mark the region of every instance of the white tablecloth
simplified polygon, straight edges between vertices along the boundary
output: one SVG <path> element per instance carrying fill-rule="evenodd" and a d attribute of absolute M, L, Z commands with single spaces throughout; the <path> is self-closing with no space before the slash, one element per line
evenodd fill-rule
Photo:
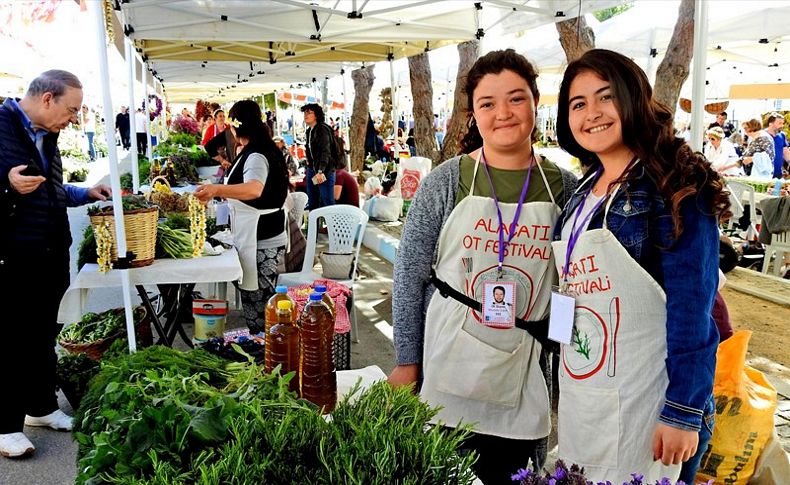
<path fill-rule="evenodd" d="M 131 286 L 140 285 L 196 283 L 206 283 L 236 281 L 242 277 L 242 271 L 236 249 L 231 248 L 220 255 L 189 259 L 158 259 L 150 266 L 128 269 Z M 120 270 L 112 270 L 103 274 L 98 272 L 98 264 L 86 264 L 80 271 L 61 301 L 58 316 L 58 323 L 72 323 L 80 320 L 83 314 L 84 305 L 87 301 L 88 291 L 93 288 L 116 287 L 122 286 Z"/>

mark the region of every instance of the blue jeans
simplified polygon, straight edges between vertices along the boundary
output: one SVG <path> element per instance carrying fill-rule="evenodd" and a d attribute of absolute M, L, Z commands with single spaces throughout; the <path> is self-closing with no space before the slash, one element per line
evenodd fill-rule
<path fill-rule="evenodd" d="M 308 209 L 313 210 L 321 207 L 335 204 L 334 189 L 336 176 L 335 171 L 325 172 L 326 181 L 318 185 L 313 184 L 312 179 L 316 173 L 312 168 L 307 168 L 306 175 L 306 186 L 308 198 Z"/>
<path fill-rule="evenodd" d="M 95 160 L 96 156 L 96 154 L 94 146 L 94 140 L 95 132 L 86 132 L 87 139 L 88 143 L 88 152 L 90 160 Z"/>
<path fill-rule="evenodd" d="M 704 454 L 708 451 L 708 445 L 711 441 L 713 430 L 715 413 L 711 412 L 703 417 L 702 424 L 699 434 L 698 450 L 689 460 L 683 463 L 679 477 L 685 483 L 691 485 L 695 483 L 694 480 Z"/>

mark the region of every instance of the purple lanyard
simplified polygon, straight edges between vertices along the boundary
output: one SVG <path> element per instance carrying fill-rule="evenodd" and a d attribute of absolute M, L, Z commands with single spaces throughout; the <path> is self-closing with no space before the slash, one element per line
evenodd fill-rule
<path fill-rule="evenodd" d="M 498 274 L 501 276 L 504 259 L 504 232 L 503 227 L 504 223 L 502 214 L 500 208 L 492 179 L 488 170 L 484 153 L 481 147 L 481 160 L 491 188 L 493 198 L 499 221 L 498 230 L 499 243 L 498 260 Z M 536 163 L 533 151 L 526 179 L 522 189 L 513 220 L 509 226 L 507 243 L 510 243 L 514 236 L 515 232 L 515 227 L 519 218 L 521 209 L 527 193 L 530 181 L 532 166 Z"/>
<path fill-rule="evenodd" d="M 598 168 L 592 178 L 592 183 L 580 201 L 574 216 L 566 249 L 565 262 L 563 269 L 563 281 L 567 283 L 567 278 L 570 262 L 572 252 L 587 224 L 603 203 L 608 200 L 611 195 L 609 191 L 600 199 L 584 217 L 577 228 L 578 219 L 585 205 L 586 199 L 592 191 L 592 189 L 603 171 L 603 167 L 601 164 Z M 638 160 L 635 156 L 625 168 L 623 174 L 627 174 Z"/>

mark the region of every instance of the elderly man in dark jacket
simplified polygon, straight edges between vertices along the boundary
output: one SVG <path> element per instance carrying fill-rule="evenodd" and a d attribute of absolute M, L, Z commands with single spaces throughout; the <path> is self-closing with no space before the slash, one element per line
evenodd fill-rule
<path fill-rule="evenodd" d="M 308 208 L 312 210 L 321 207 L 335 204 L 334 190 L 335 180 L 335 170 L 331 147 L 334 142 L 332 129 L 326 124 L 323 109 L 317 104 L 311 103 L 303 106 L 301 110 L 304 114 L 304 120 L 309 127 L 306 131 L 306 148 L 307 160 L 306 183 L 308 198 Z"/>
<path fill-rule="evenodd" d="M 0 341 L 0 392 L 4 398 L 0 410 L 0 454 L 7 457 L 18 457 L 33 453 L 34 446 L 23 433 L 23 425 L 48 427 L 59 430 L 71 430 L 73 420 L 58 409 L 55 391 L 55 343 L 59 303 L 69 283 L 69 250 L 71 239 L 66 208 L 110 196 L 110 188 L 102 184 L 89 189 L 63 184 L 61 157 L 57 145 L 59 131 L 76 121 L 82 101 L 82 85 L 76 76 L 65 71 L 49 70 L 33 80 L 22 100 L 6 99 L 0 109 L 0 263 L 0 292 L 9 300 Z"/>

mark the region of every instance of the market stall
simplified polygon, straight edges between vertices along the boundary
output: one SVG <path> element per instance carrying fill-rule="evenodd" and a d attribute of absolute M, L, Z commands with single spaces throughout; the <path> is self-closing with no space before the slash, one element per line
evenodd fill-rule
<path fill-rule="evenodd" d="M 153 311 L 153 305 L 145 286 L 172 284 L 184 285 L 181 291 L 190 293 L 197 283 L 231 282 L 239 280 L 243 274 L 236 250 L 232 248 L 217 256 L 189 259 L 158 259 L 150 266 L 125 270 L 129 275 L 130 284 L 134 285 L 144 306 Z M 57 320 L 62 323 L 71 323 L 79 321 L 83 313 L 91 289 L 121 286 L 121 270 L 111 270 L 106 273 L 100 273 L 97 264 L 86 264 L 80 271 L 62 299 Z M 153 323 L 160 342 L 171 346 L 178 332 L 187 344 L 191 346 L 191 338 L 185 334 L 178 319 L 178 312 L 169 312 L 164 322 L 160 321 L 159 315 L 152 311 Z M 224 289 L 220 297 L 224 299 Z"/>

